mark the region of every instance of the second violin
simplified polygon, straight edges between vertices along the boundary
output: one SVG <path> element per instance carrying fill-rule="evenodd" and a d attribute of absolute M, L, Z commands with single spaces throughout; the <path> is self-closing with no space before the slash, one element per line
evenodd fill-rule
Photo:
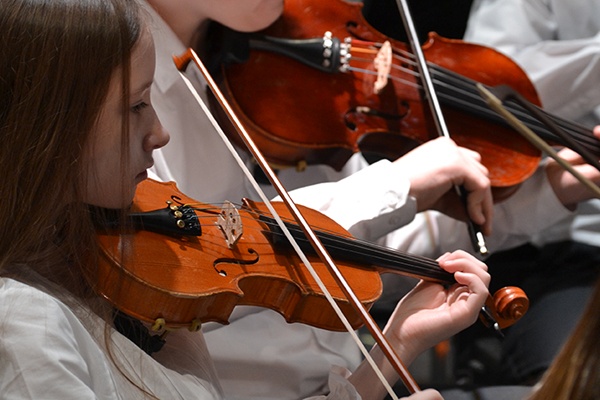
<path fill-rule="evenodd" d="M 379 157 L 395 159 L 422 142 L 437 137 L 427 104 L 424 99 L 414 61 L 405 44 L 388 38 L 371 27 L 363 18 L 360 4 L 341 1 L 316 2 L 312 0 L 286 2 L 283 16 L 260 35 L 244 36 L 243 52 L 234 55 L 244 62 L 225 64 L 222 69 L 222 87 L 234 109 L 268 160 L 275 166 L 292 166 L 301 169 L 308 164 L 327 164 L 339 170 L 352 154 L 359 151 Z M 537 94 L 527 76 L 513 61 L 492 49 L 456 40 L 448 40 L 432 34 L 429 41 L 423 46 L 453 139 L 459 144 L 482 154 L 482 162 L 490 170 L 492 185 L 496 187 L 514 186 L 534 172 L 540 158 L 540 152 L 502 122 L 501 118 L 488 108 L 477 92 L 475 84 L 480 82 L 490 86 L 509 85 L 534 104 L 539 105 Z M 596 153 L 600 152 L 598 143 L 587 130 L 563 121 L 577 138 Z M 555 139 L 543 126 L 521 110 L 520 116 L 539 133 Z"/>

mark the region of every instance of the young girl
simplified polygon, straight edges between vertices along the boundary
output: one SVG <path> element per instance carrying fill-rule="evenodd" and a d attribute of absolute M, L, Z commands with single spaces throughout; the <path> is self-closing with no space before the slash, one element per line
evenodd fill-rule
<path fill-rule="evenodd" d="M 201 334 L 181 329 L 170 333 L 163 348 L 151 357 L 113 327 L 113 310 L 93 289 L 98 253 L 89 205 L 126 211 L 138 184 L 146 178 L 146 170 L 153 165 L 152 152 L 168 143 L 169 136 L 160 125 L 149 100 L 154 71 L 154 46 L 141 10 L 136 0 L 5 0 L 0 11 L 0 46 L 3 56 L 0 60 L 0 140 L 0 165 L 5 174 L 0 184 L 3 202 L 0 246 L 0 391 L 5 398 L 126 398 L 221 398 L 221 389 Z M 421 351 L 474 322 L 486 297 L 489 280 L 485 265 L 460 250 L 439 259 L 441 267 L 454 274 L 458 283 L 450 288 L 423 282 L 402 300 L 384 332 L 402 360 L 408 365 Z M 368 365 L 362 365 L 352 374 L 332 372 L 329 398 L 383 398 L 385 392 Z M 391 384 L 398 378 L 377 347 L 371 353 Z M 439 398 L 435 391 L 423 391 L 414 398 Z"/>

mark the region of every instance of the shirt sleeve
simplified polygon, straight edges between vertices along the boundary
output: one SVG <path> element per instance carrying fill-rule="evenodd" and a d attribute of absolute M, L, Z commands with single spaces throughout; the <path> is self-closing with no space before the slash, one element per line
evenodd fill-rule
<path fill-rule="evenodd" d="M 290 193 L 293 199 L 298 203 L 319 211 L 331 218 L 358 238 L 366 240 L 374 241 L 408 223 L 414 218 L 416 211 L 416 201 L 409 195 L 410 181 L 388 161 L 382 160 L 363 169 L 337 182 L 329 182 L 298 189 Z"/>
<path fill-rule="evenodd" d="M 338 182 L 320 184 L 290 192 L 295 201 L 319 211 L 331 218 L 358 238 L 375 242 L 390 248 L 430 257 L 437 257 L 444 252 L 460 249 L 472 250 L 471 240 L 465 223 L 434 211 L 416 214 L 416 202 L 409 196 L 410 182 L 394 169 L 394 164 L 387 161 L 380 161 Z M 563 221 L 570 221 L 575 214 L 563 206 L 557 198 L 546 177 L 545 168 L 538 168 L 534 175 L 521 184 L 516 193 L 502 202 L 495 204 L 494 213 L 493 233 L 486 241 L 491 252 L 511 248 L 535 239 L 539 232 L 543 232 L 548 228 Z"/>
<path fill-rule="evenodd" d="M 600 35 L 598 23 L 594 21 L 600 11 L 599 5 L 588 1 L 568 2 L 556 2 L 544 0 L 475 0 L 464 37 L 466 41 L 478 43 L 495 48 L 512 58 L 526 71 L 536 88 L 545 109 L 564 118 L 579 119 L 594 111 L 600 103 L 600 92 L 597 88 L 600 84 Z"/>
<path fill-rule="evenodd" d="M 512 196 L 494 206 L 494 219 L 491 236 L 486 238 L 486 244 L 491 252 L 508 249 L 536 239 L 540 232 L 548 233 L 547 229 L 564 221 L 571 221 L 575 214 L 563 206 L 555 195 L 546 177 L 544 168 L 538 168 L 535 174 L 524 182 Z M 403 251 L 432 258 L 436 258 L 444 252 L 460 249 L 472 251 L 472 246 L 466 224 L 435 211 L 428 211 L 423 213 L 419 213 L 413 222 L 385 237 L 380 244 Z M 549 241 L 552 235 L 547 234 L 544 239 Z"/>

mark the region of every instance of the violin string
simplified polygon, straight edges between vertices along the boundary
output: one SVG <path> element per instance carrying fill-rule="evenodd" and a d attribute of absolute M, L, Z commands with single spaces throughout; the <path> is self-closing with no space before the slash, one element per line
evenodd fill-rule
<path fill-rule="evenodd" d="M 464 93 L 468 93 L 469 100 L 477 102 L 481 106 L 480 109 L 485 109 L 488 114 L 495 113 L 487 107 L 476 88 L 476 82 L 452 71 L 447 70 L 438 66 L 432 65 L 432 69 L 433 75 L 441 78 L 438 82 L 451 90 L 457 88 L 461 88 Z M 554 136 L 543 123 L 533 116 L 519 104 L 509 101 L 505 107 L 518 116 L 520 120 L 532 128 L 534 127 L 541 131 L 547 132 L 547 136 Z M 579 141 L 588 141 L 593 142 L 594 138 L 589 135 L 589 130 L 573 122 L 553 116 L 538 107 L 536 107 L 552 119 L 558 121 L 563 128 L 571 132 L 572 135 L 577 136 Z"/>
<path fill-rule="evenodd" d="M 436 86 L 440 92 L 440 97 L 451 101 L 454 106 L 482 116 L 489 120 L 504 124 L 503 120 L 499 115 L 489 108 L 478 93 L 472 91 L 476 89 L 472 84 L 473 81 L 468 81 L 466 85 L 449 84 L 452 80 L 459 79 L 466 79 L 458 75 L 446 75 L 443 80 L 435 79 L 439 76 L 435 67 L 432 72 Z M 506 109 L 511 109 L 514 114 L 524 123 L 532 129 L 534 129 L 545 138 L 551 140 L 556 140 L 555 136 L 545 125 L 519 105 L 509 100 L 506 105 Z M 598 144 L 593 136 L 589 135 L 590 132 L 581 127 L 565 121 L 562 125 L 577 141 L 590 149 L 598 148 Z"/>
<path fill-rule="evenodd" d="M 189 79 L 179 70 L 179 74 L 195 99 L 204 112 L 245 175 L 265 204 L 274 215 L 286 237 L 323 293 L 333 309 L 369 364 L 391 398 L 398 399 L 393 389 L 358 336 L 339 306 L 331 295 L 324 283 L 277 214 L 266 195 L 262 190 L 232 144 L 227 137 Z M 386 353 L 387 358 L 401 377 L 406 381 L 410 376 L 374 321 L 362 306 L 342 277 L 338 277 L 336 281 L 363 320 L 368 327 L 382 349 L 389 349 Z M 222 94 L 202 62 L 192 50 L 188 49 L 191 57 L 210 87 L 214 94 L 221 98 L 224 111 L 228 111 Z M 329 265 L 330 273 L 334 273 L 336 269 L 335 265 Z M 264 162 L 265 168 L 269 169 L 268 165 Z M 231 113 L 230 119 L 236 114 Z M 246 140 L 251 141 L 247 134 Z M 276 176 L 270 171 L 277 182 Z M 287 194 L 280 191 L 280 195 Z M 247 148 L 253 147 L 248 144 Z"/>
<path fill-rule="evenodd" d="M 463 107 L 468 110 L 473 108 L 474 103 L 478 104 L 477 110 L 483 115 L 496 121 L 501 121 L 503 120 L 491 109 L 487 105 L 479 93 L 476 87 L 477 82 L 471 79 L 457 73 L 441 67 L 432 63 L 428 63 L 432 72 L 435 77 L 440 77 L 436 81 L 440 86 L 445 85 L 449 88 L 451 93 L 456 93 L 456 90 L 460 90 L 469 100 L 463 103 Z M 519 119 L 529 127 L 545 134 L 547 138 L 555 138 L 554 136 L 543 123 L 533 116 L 519 104 L 511 101 L 506 103 L 506 108 L 519 117 Z M 587 142 L 591 146 L 593 145 L 598 146 L 597 141 L 594 137 L 590 135 L 590 130 L 574 122 L 551 115 L 544 111 L 540 110 L 573 135 L 581 142 Z M 450 94 L 448 98 L 453 99 L 457 98 L 457 94 Z"/>
<path fill-rule="evenodd" d="M 329 230 L 318 228 L 320 234 L 328 238 L 329 243 L 335 243 L 338 247 L 332 246 L 337 250 L 349 250 L 348 246 L 355 247 L 354 252 L 359 253 L 365 250 L 369 250 L 373 255 L 383 261 L 388 261 L 396 256 L 400 259 L 404 258 L 407 262 L 411 262 L 415 260 L 424 264 L 433 265 L 437 265 L 427 258 L 416 256 L 406 256 L 386 247 L 377 245 L 370 242 L 357 239 L 351 236 L 343 236 Z M 186 203 L 186 205 L 194 208 L 194 210 L 214 214 L 209 216 L 198 215 L 198 220 L 214 219 L 216 214 L 220 214 L 221 210 L 219 206 L 222 203 L 214 203 L 210 205 L 204 204 L 200 206 L 193 203 Z M 296 232 L 302 232 L 297 225 L 292 219 L 281 217 L 284 222 Z M 278 227 L 277 222 L 270 221 L 261 221 L 270 227 Z M 273 217 L 265 212 L 252 211 L 270 219 Z M 239 217 L 243 219 L 250 219 L 253 217 L 243 216 Z M 271 230 L 271 234 L 282 235 Z M 215 224 L 211 223 L 201 225 L 205 226 Z"/>
<path fill-rule="evenodd" d="M 459 74 L 428 62 L 436 86 L 440 89 L 440 98 L 446 100 L 446 104 L 451 104 L 499 123 L 504 124 L 503 119 L 487 106 L 477 90 L 475 81 Z M 541 109 L 546 115 L 557 123 L 583 145 L 596 153 L 600 152 L 598 141 L 590 134 L 590 130 L 573 122 L 550 114 Z M 523 122 L 531 128 L 544 135 L 548 139 L 556 139 L 544 124 L 532 115 L 520 105 L 509 100 L 505 106 Z M 399 60 L 399 65 L 392 63 L 392 69 L 418 78 L 418 72 L 412 69 L 415 64 L 412 54 L 402 49 L 395 49 L 393 54 L 394 60 Z M 389 79 L 421 90 L 420 84 L 391 74 Z M 353 67 L 349 67 L 348 70 L 375 75 L 375 71 Z M 354 56 L 351 60 L 368 63 L 373 60 Z M 371 49 L 362 52 L 376 54 L 375 50 Z"/>
<path fill-rule="evenodd" d="M 438 98 L 445 100 L 445 104 L 451 104 L 455 106 L 485 117 L 500 122 L 503 120 L 488 108 L 485 103 L 481 101 L 481 97 L 469 92 L 435 78 L 439 75 L 432 74 L 434 84 L 438 90 Z M 421 84 L 393 75 L 389 75 L 390 80 L 415 89 L 422 89 Z M 349 67 L 347 70 L 361 73 L 369 75 L 376 75 L 376 71 L 353 67 Z M 418 77 L 418 73 L 410 69 L 394 66 L 393 69 L 404 69 L 404 73 Z M 521 118 L 528 117 L 525 115 L 517 111 Z"/>
<path fill-rule="evenodd" d="M 422 278 L 427 278 L 446 281 L 451 281 L 436 261 L 421 256 L 406 254 L 398 251 L 349 236 L 345 236 L 328 230 L 321 229 L 316 231 L 320 239 L 326 242 L 326 248 L 334 254 L 343 254 L 347 257 L 346 261 L 363 261 L 375 266 L 384 267 L 402 273 Z M 286 223 L 291 232 L 296 233 L 295 239 L 303 244 L 308 242 L 303 236 L 301 229 L 292 219 L 281 218 Z M 270 220 L 262 220 L 268 227 L 278 228 L 277 222 Z M 283 238 L 283 234 L 272 228 L 268 233 Z M 214 214 L 210 216 L 199 216 L 199 219 L 214 218 Z M 272 215 L 265 213 L 258 214 L 272 219 Z M 242 219 L 249 219 L 254 217 L 241 216 Z M 210 209 L 203 206 L 202 211 L 206 211 Z M 216 211 L 220 211 L 217 207 L 213 207 Z"/>
<path fill-rule="evenodd" d="M 444 99 L 452 101 L 455 105 L 457 99 L 465 99 L 461 104 L 463 109 L 470 111 L 475 111 L 481 115 L 496 121 L 501 122 L 502 118 L 489 108 L 476 89 L 476 81 L 436 65 L 432 63 L 428 63 L 433 76 L 438 87 L 444 87 L 450 90 L 445 93 Z M 573 134 L 581 142 L 588 142 L 588 144 L 598 146 L 594 137 L 589 134 L 589 130 L 576 123 L 554 116 L 542 110 L 547 115 L 558 123 L 562 127 Z M 520 120 L 529 126 L 545 133 L 548 138 L 553 136 L 543 123 L 534 117 L 521 106 L 511 101 L 505 106 L 514 114 L 518 116 Z M 415 66 L 415 62 L 409 53 L 399 49 L 400 54 L 404 52 L 405 56 L 394 55 L 394 59 L 400 59 L 402 65 L 393 64 L 392 68 L 409 74 L 418 78 L 418 73 L 411 68 L 403 66 L 404 64 Z M 421 88 L 420 84 L 414 82 L 414 86 Z"/>
<path fill-rule="evenodd" d="M 458 88 L 462 86 L 465 93 L 472 93 L 471 98 L 477 100 L 479 104 L 485 106 L 480 108 L 490 115 L 494 112 L 488 107 L 479 94 L 476 88 L 477 82 L 455 72 L 439 66 L 428 61 L 429 70 L 436 72 L 438 76 L 445 78 L 444 80 L 436 82 L 441 83 L 447 82 L 450 78 L 461 83 L 455 84 L 451 88 Z M 400 66 L 393 64 L 392 68 L 401 70 L 418 78 L 419 74 L 413 68 L 416 67 L 416 61 L 414 55 L 408 51 L 400 48 L 394 48 L 393 58 L 402 61 Z M 592 142 L 595 138 L 589 135 L 589 130 L 582 126 L 576 123 L 550 114 L 543 110 L 539 110 L 546 114 L 562 127 L 576 135 L 581 135 L 581 140 L 590 139 Z M 510 110 L 513 114 L 519 115 L 522 122 L 535 125 L 541 129 L 546 129 L 545 125 L 534 117 L 518 104 L 510 101 L 506 108 Z M 381 47 L 381 43 L 369 42 L 357 40 L 357 42 L 364 45 L 377 47 Z M 366 53 L 376 54 L 376 50 L 370 49 L 370 51 L 362 51 Z M 403 66 L 403 64 L 410 65 L 412 68 Z M 416 84 L 417 88 L 421 88 L 421 84 Z"/>
<path fill-rule="evenodd" d="M 444 104 L 451 104 L 456 108 L 461 109 L 489 120 L 506 126 L 502 117 L 488 107 L 479 94 L 471 92 L 472 87 L 468 85 L 449 84 L 448 81 L 437 79 L 438 75 L 434 69 L 432 75 L 433 81 L 438 91 L 438 96 Z M 594 136 L 590 135 L 590 130 L 576 124 L 565 120 L 559 123 L 562 128 L 570 133 L 570 137 L 588 150 L 595 154 L 600 156 L 600 143 Z M 540 121 L 511 100 L 508 100 L 506 106 L 523 122 L 538 133 L 542 139 L 558 142 L 557 137 Z M 417 89 L 421 88 L 420 84 L 390 74 L 389 79 Z M 375 71 L 353 67 L 349 67 L 348 70 L 376 76 Z M 538 107 L 538 109 L 550 118 L 556 121 L 556 118 Z M 409 69 L 407 72 L 417 77 L 417 73 Z M 463 77 L 456 75 L 450 76 L 450 80 Z"/>
<path fill-rule="evenodd" d="M 480 104 L 485 104 L 476 88 L 477 82 L 455 72 L 439 66 L 433 63 L 427 62 L 430 70 L 437 72 L 438 76 L 445 77 L 446 80 L 438 81 L 438 83 L 448 82 L 449 77 L 461 83 L 451 86 L 457 88 L 462 86 L 465 92 L 473 94 L 472 98 L 477 99 Z M 400 66 L 392 64 L 392 69 L 399 69 L 416 77 L 420 75 L 413 69 L 416 65 L 416 61 L 413 54 L 406 50 L 395 48 L 393 58 L 402 61 Z M 589 131 L 584 127 L 571 121 L 560 118 L 555 116 L 549 115 L 551 118 L 556 119 L 558 123 L 566 129 L 571 130 L 576 134 L 583 134 L 585 138 L 590 138 Z M 513 103 L 507 107 L 513 113 L 528 121 L 522 121 L 532 124 L 536 124 L 542 128 L 546 128 L 542 123 L 532 116 L 518 104 Z M 370 43 L 376 47 L 381 47 L 380 43 Z M 490 112 L 494 112 L 487 107 L 481 107 Z M 406 67 L 402 64 L 410 65 L 412 68 Z M 376 51 L 371 50 L 372 54 Z M 420 83 L 417 87 L 421 88 Z"/>
<path fill-rule="evenodd" d="M 427 268 L 438 265 L 426 258 L 417 256 L 408 256 L 385 247 L 377 245 L 348 236 L 343 236 L 336 233 L 321 229 L 318 234 L 323 237 L 327 237 L 329 245 L 328 247 L 337 250 L 349 251 L 355 254 L 363 254 L 367 251 L 374 257 L 378 258 L 382 262 L 390 263 L 395 261 L 402 262 L 406 262 L 408 266 L 413 262 L 418 262 Z M 287 223 L 289 228 L 295 233 L 301 232 L 300 229 L 293 220 L 287 219 L 282 217 L 282 220 Z M 270 227 L 278 227 L 275 221 L 261 221 Z M 199 219 L 214 219 L 213 215 L 209 216 L 199 216 Z M 283 237 L 281 233 L 271 230 L 269 233 Z M 272 218 L 268 213 L 259 213 L 261 215 Z M 242 219 L 248 219 L 253 218 L 248 216 L 241 216 Z M 207 212 L 209 209 L 205 207 L 201 210 Z M 220 211 L 216 206 L 215 208 L 216 212 Z"/>
<path fill-rule="evenodd" d="M 371 265 L 385 268 L 388 270 L 403 273 L 425 279 L 429 278 L 432 279 L 437 277 L 446 281 L 444 273 L 439 274 L 442 270 L 435 261 L 403 254 L 387 248 L 374 245 L 368 242 L 360 241 L 352 238 L 318 232 L 320 238 L 323 242 L 327 243 L 327 247 L 332 254 L 344 254 L 350 261 L 363 259 Z"/>

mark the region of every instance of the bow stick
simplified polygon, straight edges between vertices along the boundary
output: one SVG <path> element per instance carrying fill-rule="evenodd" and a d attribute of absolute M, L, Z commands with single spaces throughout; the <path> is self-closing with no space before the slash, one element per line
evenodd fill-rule
<path fill-rule="evenodd" d="M 592 191 L 597 198 L 600 198 L 600 189 L 596 184 L 573 168 L 573 166 L 559 156 L 557 152 L 511 113 L 502 105 L 502 101 L 489 90 L 485 88 L 482 84 L 478 83 L 477 88 L 482 96 L 487 102 L 489 106 L 502 116 L 510 125 L 541 151 L 546 153 L 577 179 L 585 186 Z M 581 156 L 591 165 L 600 171 L 600 166 L 597 160 L 583 148 L 579 146 L 575 141 L 573 145 Z M 540 119 L 559 134 L 560 130 L 548 119 Z M 519 99 L 515 94 L 508 91 L 508 88 L 503 88 L 503 96 Z M 559 137 L 563 137 L 560 133 Z"/>
<path fill-rule="evenodd" d="M 417 62 L 416 62 L 420 75 L 424 92 L 430 108 L 439 136 L 450 138 L 450 136 L 434 87 L 420 44 L 406 0 L 396 0 L 398 8 L 406 30 L 409 41 Z M 488 251 L 483 234 L 480 227 L 467 217 L 467 224 L 472 243 L 474 247 L 480 254 L 485 255 Z M 466 191 L 463 186 L 455 186 L 455 190 L 463 202 L 466 208 Z"/>
<path fill-rule="evenodd" d="M 203 103 L 193 86 L 182 72 L 190 62 L 194 62 L 204 77 L 209 87 L 238 132 L 251 153 L 271 182 L 292 215 L 307 237 L 317 254 L 326 266 L 346 296 L 350 303 L 357 312 L 389 361 L 404 383 L 411 394 L 420 390 L 418 385 L 387 340 L 378 326 L 354 293 L 326 250 L 289 195 L 235 114 L 222 93 L 197 55 L 192 49 L 188 49 L 183 55 L 173 57 L 181 76 L 198 101 Z M 266 198 L 263 198 L 286 235 L 310 272 L 313 276 L 351 334 L 356 334 L 320 279 L 281 220 Z M 360 341 L 358 340 L 359 347 L 392 398 L 398 399 L 387 381 Z M 223 133 L 222 136 L 226 144 L 240 165 L 243 170 L 247 169 Z M 263 193 L 256 183 L 257 192 Z M 253 182 L 252 175 L 248 173 Z"/>

